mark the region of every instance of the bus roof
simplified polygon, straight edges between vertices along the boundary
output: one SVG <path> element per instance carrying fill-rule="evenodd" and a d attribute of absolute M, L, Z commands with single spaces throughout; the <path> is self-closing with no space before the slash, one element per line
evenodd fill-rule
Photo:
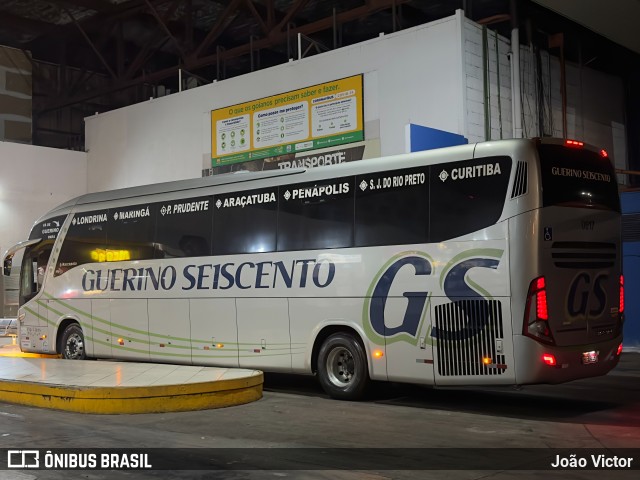
<path fill-rule="evenodd" d="M 484 144 L 500 145 L 506 151 L 525 142 L 531 144 L 531 139 L 509 139 L 497 141 L 468 144 L 384 157 L 369 159 L 363 162 L 357 161 L 319 168 L 310 169 L 300 168 L 254 172 L 237 172 L 200 178 L 173 181 L 105 191 L 86 194 L 72 199 L 54 208 L 41 217 L 38 222 L 42 221 L 52 216 L 66 214 L 75 206 L 166 193 L 190 190 L 231 184 L 263 180 L 305 174 L 305 181 L 314 181 L 327 176 L 357 174 L 384 170 L 390 168 L 398 168 L 398 165 L 411 166 L 444 162 L 448 161 L 475 158 L 476 146 Z"/>
<path fill-rule="evenodd" d="M 237 183 L 303 173 L 306 169 L 290 169 L 286 170 L 279 170 L 256 172 L 243 171 L 207 177 L 165 182 L 85 194 L 74 198 L 56 207 L 43 216 L 42 220 L 55 214 L 61 214 L 75 206 L 107 201 L 164 193 L 210 187 L 213 186 Z"/>

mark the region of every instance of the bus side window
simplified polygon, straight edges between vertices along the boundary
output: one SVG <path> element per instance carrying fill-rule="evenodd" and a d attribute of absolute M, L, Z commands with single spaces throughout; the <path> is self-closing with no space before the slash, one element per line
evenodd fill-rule
<path fill-rule="evenodd" d="M 277 187 L 237 192 L 215 196 L 216 209 L 214 214 L 213 255 L 266 252 L 273 252 L 276 247 L 277 217 L 278 213 Z"/>
<path fill-rule="evenodd" d="M 430 184 L 430 242 L 441 242 L 480 230 L 496 223 L 501 216 L 505 202 L 510 175 L 512 161 L 511 157 L 502 156 L 498 157 L 489 157 L 437 165 L 431 167 Z"/>
<path fill-rule="evenodd" d="M 155 251 L 154 259 L 207 256 L 211 254 L 211 245 L 213 214 L 213 200 L 211 196 L 207 196 L 157 203 L 151 207 L 156 210 L 155 238 L 154 236 Z"/>
<path fill-rule="evenodd" d="M 429 231 L 428 184 L 428 166 L 394 171 L 388 171 L 358 176 L 356 180 L 355 246 L 369 246 L 415 244 L 428 242 Z"/>
<path fill-rule="evenodd" d="M 324 180 L 311 183 L 288 185 L 279 188 L 278 243 L 277 247 L 278 251 L 322 249 L 327 248 L 347 248 L 353 246 L 354 183 L 354 177 L 344 177 Z"/>
<path fill-rule="evenodd" d="M 68 270 L 76 266 L 105 260 L 100 258 L 101 252 L 106 252 L 106 233 L 108 222 L 108 210 L 100 210 L 89 212 L 79 212 L 74 214 L 74 218 L 67 232 L 62 245 L 55 271 L 56 276 L 63 274 Z"/>
<path fill-rule="evenodd" d="M 145 260 L 154 258 L 154 246 L 153 241 L 155 226 L 155 207 L 146 203 L 140 205 L 132 205 L 109 209 L 109 220 L 106 238 L 107 248 L 105 253 L 106 261 L 118 261 Z"/>

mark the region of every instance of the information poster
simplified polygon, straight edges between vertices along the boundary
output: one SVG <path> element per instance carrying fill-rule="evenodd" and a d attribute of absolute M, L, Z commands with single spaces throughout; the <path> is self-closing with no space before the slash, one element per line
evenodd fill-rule
<path fill-rule="evenodd" d="M 362 74 L 350 77 L 211 111 L 212 167 L 324 148 L 364 140 Z"/>

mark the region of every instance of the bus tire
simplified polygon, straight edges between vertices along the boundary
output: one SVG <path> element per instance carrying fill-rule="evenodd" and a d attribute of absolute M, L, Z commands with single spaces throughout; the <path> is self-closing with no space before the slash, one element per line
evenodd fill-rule
<path fill-rule="evenodd" d="M 64 331 L 62 338 L 61 349 L 62 356 L 64 359 L 75 360 L 84 360 L 87 358 L 86 353 L 84 335 L 81 328 L 78 324 L 74 323 L 67 326 Z"/>
<path fill-rule="evenodd" d="M 351 334 L 340 332 L 329 336 L 321 346 L 318 356 L 318 375 L 321 386 L 329 396 L 336 399 L 349 400 L 357 400 L 363 396 L 369 382 L 368 366 L 364 348 L 359 340 Z"/>

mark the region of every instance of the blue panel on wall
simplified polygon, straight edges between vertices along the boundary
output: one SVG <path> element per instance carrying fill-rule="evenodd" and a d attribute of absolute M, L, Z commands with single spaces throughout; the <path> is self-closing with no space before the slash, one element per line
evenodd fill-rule
<path fill-rule="evenodd" d="M 621 194 L 621 206 L 623 214 L 636 213 L 640 213 L 640 192 L 625 192 Z"/>
<path fill-rule="evenodd" d="M 626 192 L 621 195 L 621 202 L 623 217 L 623 270 L 625 281 L 625 310 L 624 343 L 626 349 L 640 350 L 640 297 L 638 293 L 640 289 L 640 239 L 638 235 L 640 218 L 640 192 Z"/>
<path fill-rule="evenodd" d="M 414 124 L 410 124 L 410 151 L 413 152 L 450 146 L 467 144 L 468 140 L 464 136 L 445 131 Z"/>

